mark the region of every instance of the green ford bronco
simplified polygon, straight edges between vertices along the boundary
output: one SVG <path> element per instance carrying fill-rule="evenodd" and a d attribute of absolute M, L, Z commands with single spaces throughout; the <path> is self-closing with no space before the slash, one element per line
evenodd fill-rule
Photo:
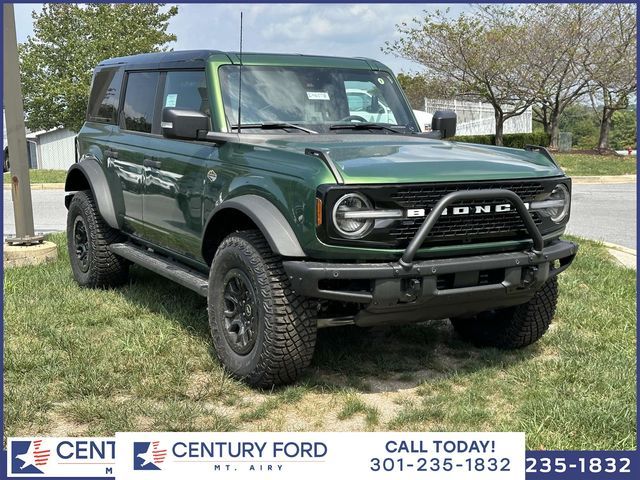
<path fill-rule="evenodd" d="M 389 67 L 371 59 L 201 51 L 186 51 L 137 55 L 104 61 L 95 68 L 86 121 L 77 138 L 77 161 L 69 170 L 66 181 L 68 247 L 74 278 L 85 287 L 110 287 L 126 282 L 131 262 L 146 268 L 206 297 L 215 354 L 228 371 L 252 385 L 264 387 L 293 381 L 311 361 L 318 328 L 348 325 L 364 327 L 449 318 L 459 336 L 474 343 L 505 348 L 524 347 L 541 338 L 551 322 L 557 302 L 557 275 L 571 264 L 578 246 L 560 239 L 569 218 L 571 183 L 544 148 L 532 146 L 520 149 L 473 145 L 442 140 L 455 134 L 456 115 L 444 110 L 433 115 L 432 132 L 421 133 L 409 104 Z"/>

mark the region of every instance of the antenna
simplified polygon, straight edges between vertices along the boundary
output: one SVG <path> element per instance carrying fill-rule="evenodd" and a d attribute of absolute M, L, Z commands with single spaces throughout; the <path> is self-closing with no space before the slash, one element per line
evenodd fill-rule
<path fill-rule="evenodd" d="M 241 124 L 242 126 L 241 117 L 241 105 L 242 83 L 242 67 L 243 63 L 242 58 L 242 51 L 243 29 L 243 13 L 241 10 L 240 15 L 240 41 L 239 58 L 240 62 L 239 71 L 239 79 L 238 102 L 238 133 L 241 133 Z"/>

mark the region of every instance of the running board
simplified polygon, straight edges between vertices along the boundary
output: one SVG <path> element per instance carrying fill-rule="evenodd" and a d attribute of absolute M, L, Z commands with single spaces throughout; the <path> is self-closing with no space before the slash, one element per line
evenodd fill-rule
<path fill-rule="evenodd" d="M 131 243 L 117 243 L 109 245 L 110 250 L 114 253 L 134 263 L 154 272 L 179 284 L 194 291 L 203 297 L 207 297 L 208 287 L 208 279 L 206 275 L 198 271 L 185 266 L 149 250 Z"/>

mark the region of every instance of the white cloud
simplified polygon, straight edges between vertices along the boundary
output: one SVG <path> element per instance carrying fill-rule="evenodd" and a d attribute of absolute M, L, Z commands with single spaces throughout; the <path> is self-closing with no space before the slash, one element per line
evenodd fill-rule
<path fill-rule="evenodd" d="M 242 10 L 244 19 L 244 51 L 292 53 L 344 56 L 357 56 L 374 58 L 388 65 L 395 71 L 419 70 L 419 65 L 381 52 L 384 41 L 398 39 L 395 24 L 410 21 L 424 10 L 443 9 L 447 5 L 421 4 L 179 4 L 179 14 L 171 20 L 169 31 L 177 35 L 177 41 L 172 46 L 175 50 L 196 49 L 213 49 L 237 51 L 239 47 L 239 17 Z M 33 33 L 31 10 L 41 11 L 41 4 L 15 4 L 18 41 L 22 42 Z M 451 7 L 454 14 L 469 7 L 458 4 Z"/>

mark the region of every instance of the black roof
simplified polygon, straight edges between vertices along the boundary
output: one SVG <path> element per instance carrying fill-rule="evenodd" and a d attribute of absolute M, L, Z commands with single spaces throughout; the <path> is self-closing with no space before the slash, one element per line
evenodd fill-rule
<path fill-rule="evenodd" d="M 165 67 L 170 66 L 193 67 L 203 67 L 208 57 L 214 54 L 225 53 L 217 50 L 188 50 L 184 51 L 176 51 L 149 53 L 108 59 L 101 62 L 98 67 L 125 65 L 136 67 L 150 68 L 162 66 Z"/>
<path fill-rule="evenodd" d="M 204 68 L 209 57 L 213 55 L 225 55 L 231 64 L 238 62 L 238 53 L 204 49 L 200 50 L 173 51 L 141 54 L 108 59 L 101 62 L 96 68 L 123 66 L 134 69 L 177 68 Z M 371 59 L 293 54 L 243 52 L 247 59 L 263 59 L 287 62 L 293 59 L 304 59 L 309 62 L 322 64 L 326 62 L 330 64 L 336 63 L 342 66 L 350 66 L 354 68 L 389 69 L 381 63 Z"/>

